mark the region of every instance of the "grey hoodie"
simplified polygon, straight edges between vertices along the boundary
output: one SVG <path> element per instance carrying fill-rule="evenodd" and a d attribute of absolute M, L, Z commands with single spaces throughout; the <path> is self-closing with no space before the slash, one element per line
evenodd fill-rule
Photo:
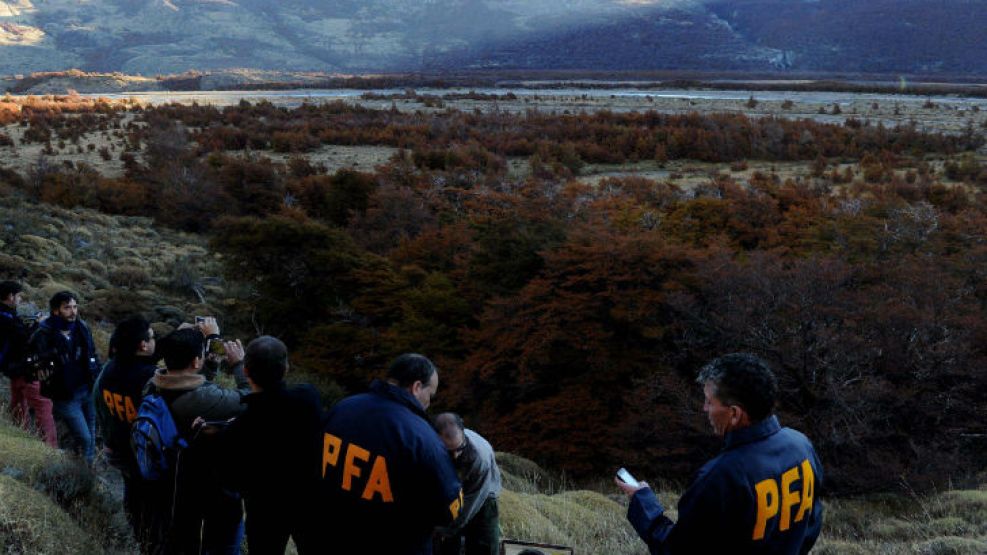
<path fill-rule="evenodd" d="M 149 383 L 169 400 L 169 407 L 179 431 L 184 437 L 191 437 L 192 422 L 200 416 L 207 421 L 227 420 L 240 414 L 246 408 L 241 399 L 252 391 L 243 372 L 242 362 L 233 367 L 232 372 L 238 389 L 226 389 L 206 379 L 202 374 L 174 373 L 159 369 L 155 373 Z M 175 394 L 181 394 L 175 399 Z"/>

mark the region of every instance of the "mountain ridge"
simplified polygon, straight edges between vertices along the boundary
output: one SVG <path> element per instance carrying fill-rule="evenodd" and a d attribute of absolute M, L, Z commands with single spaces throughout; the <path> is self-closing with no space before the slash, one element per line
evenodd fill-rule
<path fill-rule="evenodd" d="M 987 47 L 987 4 L 968 0 L 943 0 L 932 5 L 925 0 L 812 0 L 730 0 L 647 2 L 608 0 L 573 0 L 565 3 L 515 0 L 400 0 L 334 1 L 292 0 L 274 4 L 261 0 L 96 0 L 83 4 L 62 0 L 34 4 L 29 0 L 0 0 L 0 74 L 69 69 L 154 75 L 196 70 L 254 69 L 353 73 L 469 69 L 678 70 L 793 72 L 834 72 L 987 75 L 987 60 L 978 54 Z"/>

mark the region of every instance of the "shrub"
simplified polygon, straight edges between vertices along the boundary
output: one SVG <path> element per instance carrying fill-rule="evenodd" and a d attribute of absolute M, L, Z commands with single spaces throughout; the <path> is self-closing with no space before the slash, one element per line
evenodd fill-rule
<path fill-rule="evenodd" d="M 99 545 L 68 515 L 43 494 L 7 476 L 0 475 L 0 544 L 6 553 L 95 553 L 103 551 Z"/>
<path fill-rule="evenodd" d="M 133 288 L 144 286 L 150 282 L 150 276 L 146 269 L 132 266 L 122 266 L 111 271 L 108 277 L 111 283 L 118 286 Z"/>
<path fill-rule="evenodd" d="M 915 552 L 921 555 L 972 555 L 987 553 L 987 541 L 958 537 L 942 537 L 919 543 L 915 547 Z"/>

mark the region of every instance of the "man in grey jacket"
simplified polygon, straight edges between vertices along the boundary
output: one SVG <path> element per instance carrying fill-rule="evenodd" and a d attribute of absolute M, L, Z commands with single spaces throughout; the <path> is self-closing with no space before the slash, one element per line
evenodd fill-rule
<path fill-rule="evenodd" d="M 225 343 L 227 359 L 236 383 L 236 389 L 226 389 L 206 379 L 201 372 L 206 355 L 204 333 L 199 328 L 178 329 L 164 338 L 158 346 L 168 369 L 156 371 L 145 393 L 155 392 L 165 398 L 179 433 L 191 445 L 182 451 L 176 464 L 174 496 L 161 504 L 170 509 L 163 525 L 166 538 L 165 553 L 229 553 L 238 553 L 243 534 L 241 501 L 237 494 L 224 490 L 216 472 L 223 472 L 217 463 L 221 460 L 215 451 L 216 444 L 192 428 L 197 417 L 209 422 L 226 421 L 242 413 L 245 408 L 241 399 L 252 391 L 243 371 L 243 348 L 239 341 Z"/>
<path fill-rule="evenodd" d="M 463 488 L 464 504 L 459 517 L 450 528 L 439 530 L 442 540 L 437 551 L 441 555 L 461 555 L 464 542 L 466 555 L 496 555 L 500 553 L 500 529 L 497 499 L 501 490 L 501 477 L 493 448 L 482 436 L 465 427 L 461 417 L 454 413 L 442 413 L 435 418 L 435 425 L 447 449 L 452 457 Z"/>

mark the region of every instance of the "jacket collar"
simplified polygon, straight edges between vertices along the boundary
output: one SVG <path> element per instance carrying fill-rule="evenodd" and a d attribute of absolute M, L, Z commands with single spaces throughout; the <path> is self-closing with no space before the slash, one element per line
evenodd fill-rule
<path fill-rule="evenodd" d="M 287 384 L 283 379 L 274 387 L 257 391 L 253 391 L 243 397 L 243 403 L 250 404 L 263 403 L 264 400 L 274 398 L 283 395 L 287 389 Z"/>
<path fill-rule="evenodd" d="M 416 399 L 406 390 L 379 379 L 373 381 L 370 386 L 370 392 L 377 395 L 391 400 L 405 406 L 410 410 L 427 421 L 431 422 L 429 417 L 417 399 Z"/>
<path fill-rule="evenodd" d="M 192 390 L 202 386 L 205 382 L 205 378 L 202 374 L 180 373 L 169 373 L 162 369 L 158 369 L 152 378 L 152 382 L 155 387 L 160 390 Z"/>
<path fill-rule="evenodd" d="M 777 432 L 781 429 L 777 416 L 771 415 L 756 423 L 741 429 L 729 432 L 725 435 L 723 451 L 735 448 L 745 444 L 754 442 L 769 436 Z"/>

